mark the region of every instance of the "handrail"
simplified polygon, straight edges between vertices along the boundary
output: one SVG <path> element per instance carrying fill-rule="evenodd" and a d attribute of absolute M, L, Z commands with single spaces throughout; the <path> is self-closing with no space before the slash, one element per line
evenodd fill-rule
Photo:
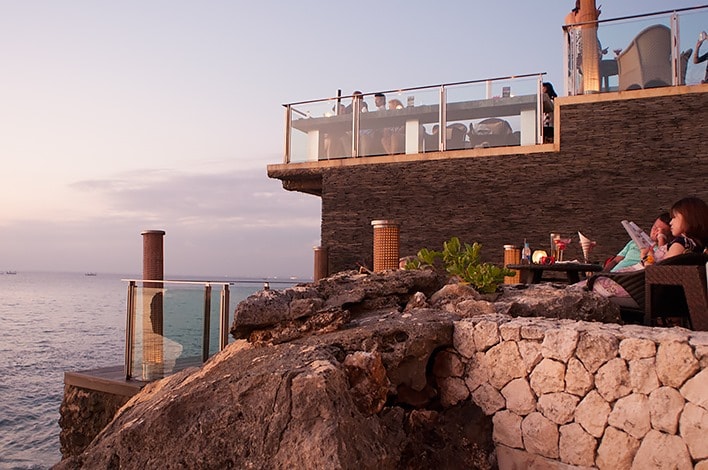
<path fill-rule="evenodd" d="M 611 18 L 600 20 L 600 19 L 591 21 L 565 24 L 561 27 L 565 30 L 570 27 L 581 26 L 591 24 L 598 24 L 641 18 L 646 18 L 654 16 L 665 15 L 675 13 L 679 13 L 687 11 L 699 10 L 708 8 L 708 5 L 704 5 L 700 6 L 679 8 L 644 14 L 630 15 L 621 17 Z"/>
<path fill-rule="evenodd" d="M 540 75 L 546 75 L 548 72 L 539 72 L 537 73 L 531 73 L 490 78 L 453 82 L 438 84 L 395 89 L 364 93 L 355 96 L 362 96 L 360 97 L 372 96 L 378 93 L 388 94 L 393 93 L 399 93 L 427 89 L 432 89 L 442 87 L 446 87 L 488 82 L 493 81 L 509 80 L 513 79 L 528 78 Z M 283 104 L 281 105 L 284 107 L 330 101 L 340 99 L 352 99 L 355 95 L 345 95 L 332 97 L 294 102 Z"/>

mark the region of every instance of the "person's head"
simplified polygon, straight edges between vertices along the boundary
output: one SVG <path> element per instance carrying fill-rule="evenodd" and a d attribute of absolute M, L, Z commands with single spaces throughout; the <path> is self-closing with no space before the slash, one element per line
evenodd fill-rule
<path fill-rule="evenodd" d="M 388 102 L 388 107 L 390 110 L 395 109 L 403 109 L 404 106 L 403 105 L 401 101 L 397 99 L 393 99 Z"/>
<path fill-rule="evenodd" d="M 376 93 L 374 96 L 374 100 L 376 107 L 385 107 L 386 102 L 386 98 L 384 94 L 382 93 Z"/>
<path fill-rule="evenodd" d="M 704 247 L 708 244 L 708 206 L 702 199 L 695 197 L 686 197 L 676 202 L 671 209 L 671 233 L 675 236 L 684 235 L 692 239 L 694 242 L 699 243 Z"/>
<path fill-rule="evenodd" d="M 653 241 L 658 241 L 660 235 L 663 235 L 667 241 L 671 239 L 671 231 L 670 222 L 671 218 L 669 212 L 664 212 L 657 218 L 652 226 L 650 233 L 650 236 Z"/>
<path fill-rule="evenodd" d="M 544 82 L 542 85 L 543 89 L 543 93 L 548 94 L 550 98 L 554 98 L 558 96 L 554 89 L 552 84 L 549 82 Z"/>

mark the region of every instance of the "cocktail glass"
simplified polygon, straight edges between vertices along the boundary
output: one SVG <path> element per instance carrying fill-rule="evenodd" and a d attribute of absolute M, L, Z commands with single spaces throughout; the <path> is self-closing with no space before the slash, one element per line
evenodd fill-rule
<path fill-rule="evenodd" d="M 557 233 L 550 233 L 550 256 L 557 260 L 558 258 L 557 247 L 556 240 L 560 239 L 561 235 Z"/>
<path fill-rule="evenodd" d="M 563 256 L 564 250 L 568 247 L 566 246 L 572 242 L 571 238 L 563 238 L 559 236 L 559 238 L 554 239 L 556 250 L 557 255 L 556 258 L 557 261 L 563 261 Z"/>

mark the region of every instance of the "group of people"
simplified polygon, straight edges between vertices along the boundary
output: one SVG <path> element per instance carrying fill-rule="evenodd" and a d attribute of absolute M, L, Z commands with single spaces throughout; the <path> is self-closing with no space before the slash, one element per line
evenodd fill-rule
<path fill-rule="evenodd" d="M 359 154 L 367 156 L 403 153 L 405 140 L 403 125 L 394 127 L 378 129 L 364 129 L 360 131 L 359 142 L 360 147 Z M 335 158 L 348 155 L 352 146 L 352 134 L 350 130 L 343 133 L 329 133 L 324 136 L 324 152 L 327 158 Z M 348 105 L 338 104 L 339 114 L 352 114 L 357 106 L 359 113 L 367 113 L 369 109 L 361 91 L 354 91 L 352 95 L 352 102 Z M 374 104 L 377 111 L 403 109 L 403 103 L 397 99 L 392 99 L 387 102 L 385 94 L 377 92 L 374 96 Z"/>
<path fill-rule="evenodd" d="M 655 221 L 651 229 L 650 237 L 654 243 L 651 247 L 640 249 L 632 240 L 615 256 L 606 262 L 605 269 L 614 272 L 630 271 L 644 268 L 647 264 L 660 261 L 686 253 L 703 253 L 708 254 L 708 204 L 698 197 L 686 197 L 676 202 L 669 212 L 661 214 Z M 593 291 L 610 299 L 621 306 L 630 307 L 639 307 L 621 286 L 610 279 L 600 277 L 593 286 Z"/>

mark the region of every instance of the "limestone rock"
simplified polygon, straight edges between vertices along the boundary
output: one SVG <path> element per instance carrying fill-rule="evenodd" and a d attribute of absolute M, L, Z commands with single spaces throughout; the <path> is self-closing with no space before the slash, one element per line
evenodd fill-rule
<path fill-rule="evenodd" d="M 638 359 L 630 360 L 628 364 L 629 370 L 630 382 L 632 389 L 635 393 L 649 394 L 660 386 L 658 378 L 655 371 L 654 358 L 646 358 L 644 359 Z"/>
<path fill-rule="evenodd" d="M 457 404 L 465 400 L 469 397 L 469 391 L 463 379 L 455 377 L 446 377 L 437 379 L 437 384 L 439 389 L 440 401 L 441 405 L 446 408 Z"/>
<path fill-rule="evenodd" d="M 633 470 L 642 470 L 650 468 L 670 468 L 680 470 L 684 469 L 689 470 L 693 468 L 690 456 L 685 444 L 679 436 L 664 434 L 654 430 L 651 430 L 642 441 L 634 459 L 632 467 Z"/>
<path fill-rule="evenodd" d="M 588 372 L 580 361 L 577 358 L 573 357 L 568 361 L 565 378 L 566 392 L 571 393 L 580 397 L 584 397 L 594 386 L 594 376 Z"/>
<path fill-rule="evenodd" d="M 597 443 L 596 439 L 584 431 L 580 425 L 576 423 L 571 423 L 560 427 L 559 452 L 560 458 L 562 462 L 573 465 L 588 466 L 594 466 L 595 460 L 595 451 L 597 447 Z"/>
<path fill-rule="evenodd" d="M 619 340 L 613 335 L 599 331 L 589 331 L 582 334 L 579 339 L 576 351 L 576 355 L 580 360 L 589 372 L 594 374 L 603 364 L 617 356 L 619 348 Z"/>
<path fill-rule="evenodd" d="M 430 306 L 428 302 L 427 297 L 421 292 L 416 292 L 410 299 L 403 310 L 406 311 L 411 310 L 417 308 L 429 308 Z"/>
<path fill-rule="evenodd" d="M 517 343 L 522 359 L 526 368 L 526 372 L 529 373 L 534 369 L 536 365 L 540 363 L 543 358 L 541 351 L 541 344 L 535 341 L 523 340 Z"/>
<path fill-rule="evenodd" d="M 387 273 L 361 274 L 351 271 L 343 272 L 317 282 L 312 285 L 300 285 L 283 290 L 266 290 L 255 293 L 239 303 L 235 310 L 231 333 L 236 338 L 248 338 L 254 330 L 270 329 L 279 325 L 296 323 L 298 327 L 307 318 L 315 315 L 322 310 L 333 312 L 356 312 L 362 308 L 376 308 L 402 309 L 414 294 L 421 291 L 425 295 L 431 294 L 442 285 L 442 278 L 432 270 L 397 270 Z"/>
<path fill-rule="evenodd" d="M 579 401 L 579 397 L 563 392 L 551 393 L 540 396 L 538 400 L 538 409 L 545 417 L 557 424 L 566 424 L 573 420 L 575 410 Z"/>
<path fill-rule="evenodd" d="M 619 430 L 612 427 L 608 427 L 598 448 L 596 464 L 600 470 L 626 470 L 632 468 L 632 464 L 640 445 L 640 441 Z M 657 468 L 652 466 L 642 467 L 643 468 Z"/>
<path fill-rule="evenodd" d="M 676 388 L 681 387 L 686 380 L 699 370 L 700 366 L 698 361 L 695 357 L 691 348 L 687 343 L 670 341 L 661 343 L 658 349 L 656 357 L 656 367 L 657 375 L 662 384 Z"/>
<path fill-rule="evenodd" d="M 473 399 L 476 405 L 480 407 L 485 414 L 489 416 L 505 407 L 505 401 L 502 395 L 493 387 L 486 383 L 476 389 L 472 394 Z"/>
<path fill-rule="evenodd" d="M 679 418 L 684 408 L 685 401 L 679 392 L 672 388 L 668 387 L 661 387 L 654 391 L 649 396 L 649 406 L 652 428 L 659 431 L 670 434 L 677 434 Z"/>
<path fill-rule="evenodd" d="M 511 411 L 519 415 L 524 416 L 536 410 L 536 398 L 531 390 L 528 382 L 524 379 L 519 378 L 511 381 L 501 390 L 501 392 L 506 401 L 506 408 Z"/>
<path fill-rule="evenodd" d="M 595 375 L 595 383 L 598 393 L 609 402 L 611 402 L 629 394 L 632 390 L 630 383 L 629 373 L 626 362 L 620 358 L 616 358 L 611 360 L 601 367 Z"/>
<path fill-rule="evenodd" d="M 511 447 L 523 449 L 522 433 L 521 429 L 522 417 L 514 413 L 507 410 L 503 410 L 495 414 L 493 418 L 493 423 L 494 427 L 493 434 L 493 438 L 494 442 Z"/>
<path fill-rule="evenodd" d="M 608 424 L 625 432 L 636 439 L 642 439 L 651 428 L 650 413 L 648 403 L 648 398 L 644 395 L 635 393 L 619 399 L 615 404 L 608 418 Z"/>
<path fill-rule="evenodd" d="M 389 383 L 380 352 L 371 352 L 357 351 L 346 356 L 343 363 L 351 388 L 355 392 L 352 397 L 359 411 L 366 415 L 376 414 L 382 410 L 387 398 Z"/>
<path fill-rule="evenodd" d="M 619 349 L 620 357 L 628 361 L 629 361 L 654 357 L 656 353 L 656 345 L 652 340 L 644 338 L 626 338 L 620 342 Z"/>
<path fill-rule="evenodd" d="M 464 318 L 468 318 L 486 315 L 494 314 L 495 310 L 493 305 L 491 302 L 484 300 L 474 300 L 468 299 L 460 301 L 457 305 L 450 304 L 443 306 L 445 310 L 451 311 Z"/>
<path fill-rule="evenodd" d="M 563 363 L 549 359 L 543 359 L 534 369 L 530 375 L 530 385 L 538 397 L 547 393 L 560 392 L 565 389 L 565 385 L 564 381 L 565 375 L 565 366 Z"/>
<path fill-rule="evenodd" d="M 474 338 L 476 349 L 479 351 L 485 351 L 491 347 L 499 343 L 500 339 L 499 329 L 496 322 L 483 320 L 476 324 L 474 330 Z"/>
<path fill-rule="evenodd" d="M 708 458 L 708 411 L 689 402 L 686 405 L 680 419 L 680 434 L 686 444 L 693 459 L 697 460 Z"/>
<path fill-rule="evenodd" d="M 456 351 L 466 358 L 470 358 L 477 352 L 474 340 L 474 331 L 475 325 L 472 321 L 466 320 L 462 320 L 454 322 L 453 344 Z"/>
<path fill-rule="evenodd" d="M 527 373 L 517 345 L 515 342 L 505 341 L 493 347 L 486 352 L 486 360 L 489 370 L 489 383 L 498 389 L 503 388 L 507 383 L 516 378 L 524 377 Z"/>
<path fill-rule="evenodd" d="M 505 288 L 502 296 L 494 304 L 496 311 L 503 314 L 519 317 L 571 318 L 577 320 L 608 322 L 620 322 L 619 308 L 607 299 L 583 290 L 563 287 L 559 289 L 556 285 L 543 283 L 531 285 L 524 289 Z"/>
<path fill-rule="evenodd" d="M 577 405 L 575 412 L 575 421 L 581 425 L 585 431 L 597 438 L 602 437 L 604 432 L 611 409 L 609 403 L 596 392 L 593 390 Z"/>
<path fill-rule="evenodd" d="M 704 369 L 686 382 L 680 389 L 681 393 L 688 401 L 705 409 L 708 409 L 708 393 L 705 392 L 708 390 L 708 369 Z"/>
<path fill-rule="evenodd" d="M 478 388 L 481 384 L 488 382 L 490 375 L 485 353 L 480 352 L 472 356 L 468 361 L 465 379 L 465 383 L 471 393 Z"/>
<path fill-rule="evenodd" d="M 559 458 L 559 453 L 558 445 L 559 441 L 559 433 L 557 425 L 546 418 L 540 413 L 534 412 L 524 418 L 522 422 L 522 432 L 524 445 L 527 451 L 549 458 Z"/>
<path fill-rule="evenodd" d="M 502 324 L 499 327 L 500 334 L 503 341 L 515 341 L 517 342 L 521 340 L 521 325 L 513 320 Z"/>
<path fill-rule="evenodd" d="M 542 353 L 543 357 L 557 360 L 566 363 L 571 357 L 575 351 L 578 341 L 579 335 L 578 331 L 568 328 L 563 328 L 559 329 L 554 329 L 546 331 L 542 345 Z"/>
<path fill-rule="evenodd" d="M 480 294 L 473 288 L 467 284 L 457 283 L 450 283 L 443 286 L 430 297 L 430 303 L 433 308 L 446 309 L 446 306 L 450 306 L 454 309 L 460 302 L 468 300 L 480 300 L 481 298 Z"/>
<path fill-rule="evenodd" d="M 464 375 L 465 365 L 460 358 L 454 351 L 455 350 L 446 349 L 435 355 L 433 366 L 433 374 L 437 377 L 461 377 Z"/>

